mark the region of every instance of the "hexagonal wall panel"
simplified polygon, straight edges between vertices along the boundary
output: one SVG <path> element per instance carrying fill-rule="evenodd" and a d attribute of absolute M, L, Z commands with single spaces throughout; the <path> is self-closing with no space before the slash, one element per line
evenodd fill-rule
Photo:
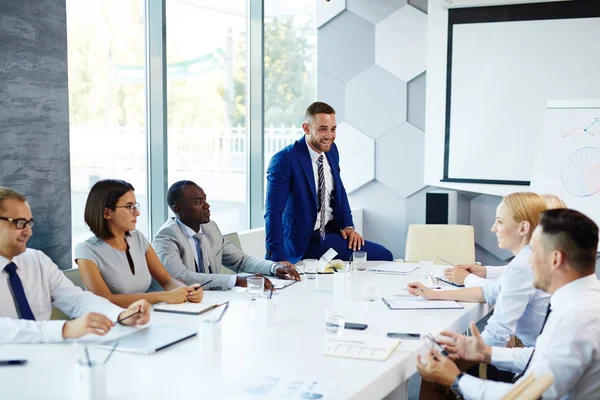
<path fill-rule="evenodd" d="M 316 24 L 317 28 L 319 28 L 334 18 L 339 14 L 346 9 L 346 0 L 329 0 L 325 1 L 316 1 Z"/>
<path fill-rule="evenodd" d="M 401 195 L 407 197 L 424 187 L 424 146 L 425 140 L 424 133 L 409 123 L 405 123 L 378 139 L 376 143 L 376 178 L 387 186 Z"/>
<path fill-rule="evenodd" d="M 347 9 L 351 11 L 370 22 L 376 24 L 403 6 L 407 4 L 407 0 L 380 0 L 376 1 L 370 0 L 347 0 Z"/>
<path fill-rule="evenodd" d="M 374 47 L 375 30 L 374 25 L 352 13 L 345 11 L 320 29 L 318 35 L 318 53 L 319 67 L 343 82 L 347 82 L 366 69 L 374 63 L 375 45 Z"/>
<path fill-rule="evenodd" d="M 317 97 L 318 101 L 326 102 L 334 108 L 336 112 L 336 121 L 338 125 L 345 120 L 345 84 L 321 68 L 318 68 L 317 89 Z"/>
<path fill-rule="evenodd" d="M 374 179 L 374 155 L 374 141 L 354 127 L 346 123 L 342 123 L 337 125 L 337 133 L 335 142 L 338 147 L 340 158 L 340 162 L 341 178 L 347 193 L 351 193 L 366 183 Z"/>
<path fill-rule="evenodd" d="M 373 66 L 346 84 L 346 121 L 371 137 L 375 139 L 406 121 L 406 83 L 379 67 Z"/>
<path fill-rule="evenodd" d="M 407 229 L 407 218 L 406 199 L 388 188 L 380 182 L 376 181 L 372 181 L 349 196 L 349 200 L 351 207 L 359 207 L 363 208 L 363 235 L 366 240 L 373 241 L 382 245 L 392 251 L 394 258 L 403 258 L 405 246 Z"/>
<path fill-rule="evenodd" d="M 407 121 L 414 125 L 425 132 L 426 93 L 426 71 L 407 83 L 408 90 L 407 103 L 408 101 L 407 116 Z"/>
<path fill-rule="evenodd" d="M 376 64 L 394 74 L 405 81 L 409 81 L 426 70 L 427 33 L 427 15 L 413 7 L 406 5 L 376 25 L 375 56 Z"/>
<path fill-rule="evenodd" d="M 470 224 L 474 226 L 475 230 L 475 243 L 495 256 L 503 260 L 507 260 L 514 255 L 510 251 L 499 248 L 496 235 L 490 230 L 495 220 L 496 209 L 502 198 L 498 196 L 486 195 L 480 195 L 471 200 L 470 205 Z"/>
<path fill-rule="evenodd" d="M 429 12 L 428 11 L 428 0 L 408 0 L 408 4 L 416 8 L 425 13 Z"/>

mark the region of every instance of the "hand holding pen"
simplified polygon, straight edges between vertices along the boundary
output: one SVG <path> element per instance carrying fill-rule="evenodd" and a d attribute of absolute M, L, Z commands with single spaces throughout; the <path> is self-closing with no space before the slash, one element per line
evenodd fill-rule
<path fill-rule="evenodd" d="M 408 284 L 407 289 L 410 294 L 415 296 L 419 296 L 429 300 L 433 300 L 437 299 L 436 296 L 436 291 L 430 289 L 426 286 L 420 282 L 412 282 Z"/>

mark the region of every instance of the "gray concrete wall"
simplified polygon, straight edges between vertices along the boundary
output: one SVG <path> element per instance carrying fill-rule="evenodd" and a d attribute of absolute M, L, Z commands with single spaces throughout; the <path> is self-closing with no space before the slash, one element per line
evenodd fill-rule
<path fill-rule="evenodd" d="M 69 268 L 71 264 L 71 238 L 69 133 L 67 61 L 66 0 L 3 0 L 0 4 L 0 185 L 9 187 L 23 193 L 28 197 L 36 223 L 29 247 L 42 250 L 62 268 Z"/>

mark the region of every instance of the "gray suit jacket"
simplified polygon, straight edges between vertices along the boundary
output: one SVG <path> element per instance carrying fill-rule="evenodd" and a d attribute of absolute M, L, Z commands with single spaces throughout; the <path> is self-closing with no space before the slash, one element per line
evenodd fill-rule
<path fill-rule="evenodd" d="M 222 268 L 226 267 L 237 273 L 244 272 L 256 274 L 270 275 L 270 270 L 274 262 L 250 256 L 245 254 L 226 239 L 225 240 L 214 220 L 202 225 L 202 233 L 201 245 L 203 256 L 203 265 L 209 265 L 210 273 L 196 273 L 196 265 L 194 256 L 195 250 L 191 245 L 185 233 L 174 218 L 166 221 L 156 234 L 153 242 L 153 246 L 158 256 L 165 267 L 173 277 L 189 285 L 197 283 L 204 283 L 212 279 L 213 281 L 203 288 L 209 290 L 228 290 L 228 283 L 231 275 L 220 274 Z"/>

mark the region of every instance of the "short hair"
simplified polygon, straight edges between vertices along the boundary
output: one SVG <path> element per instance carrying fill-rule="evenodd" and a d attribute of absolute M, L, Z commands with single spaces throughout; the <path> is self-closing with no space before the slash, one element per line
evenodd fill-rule
<path fill-rule="evenodd" d="M 195 182 L 188 180 L 182 180 L 176 182 L 169 187 L 166 198 L 167 199 L 167 203 L 170 209 L 175 213 L 174 206 L 180 203 L 182 194 L 184 187 L 193 185 L 198 186 Z"/>
<path fill-rule="evenodd" d="M 103 239 L 109 239 L 115 237 L 108 225 L 108 221 L 104 217 L 105 208 L 115 211 L 117 202 L 125 193 L 136 190 L 131 184 L 123 180 L 111 179 L 107 179 L 98 181 L 93 185 L 87 199 L 84 214 L 84 218 L 85 222 L 96 237 Z"/>
<path fill-rule="evenodd" d="M 553 194 L 542 194 L 540 196 L 547 206 L 547 209 L 568 208 L 565 202 L 559 197 Z"/>
<path fill-rule="evenodd" d="M 24 202 L 26 202 L 26 197 L 20 193 L 8 188 L 0 186 L 0 211 L 4 210 L 3 209 L 3 204 L 5 200 L 13 199 L 18 200 Z"/>
<path fill-rule="evenodd" d="M 540 214 L 547 209 L 546 203 L 536 194 L 532 192 L 518 192 L 505 196 L 502 200 L 511 212 L 514 220 L 519 223 L 523 221 L 529 222 L 530 226 L 530 233 L 531 235 L 538 225 Z"/>
<path fill-rule="evenodd" d="M 549 249 L 558 250 L 562 252 L 569 263 L 576 271 L 585 274 L 589 274 L 595 272 L 596 255 L 599 237 L 599 231 L 598 227 L 590 218 L 575 210 L 562 208 L 563 209 L 553 209 L 543 212 L 540 219 L 540 227 L 543 234 L 547 240 L 544 241 L 544 248 Z"/>
<path fill-rule="evenodd" d="M 315 118 L 317 114 L 335 114 L 335 110 L 329 105 L 323 102 L 313 102 L 307 109 L 305 113 L 305 122 L 311 122 Z"/>

